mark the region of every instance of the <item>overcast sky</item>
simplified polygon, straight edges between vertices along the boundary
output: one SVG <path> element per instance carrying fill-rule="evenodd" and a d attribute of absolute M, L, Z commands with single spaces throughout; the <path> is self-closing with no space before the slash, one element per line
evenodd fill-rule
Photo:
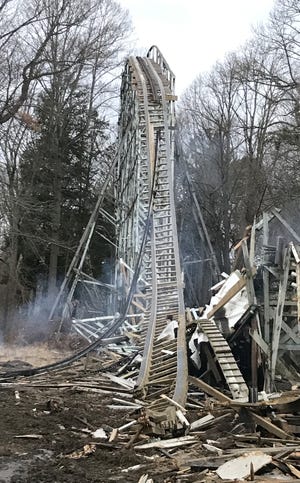
<path fill-rule="evenodd" d="M 266 20 L 275 0 L 119 0 L 120 4 L 129 10 L 135 30 L 135 37 L 139 55 L 146 53 L 149 47 L 154 44 L 160 48 L 176 77 L 176 91 L 179 95 L 194 79 L 199 73 L 208 70 L 217 60 L 221 60 L 226 52 L 236 49 L 246 40 L 251 37 L 251 26 Z"/>

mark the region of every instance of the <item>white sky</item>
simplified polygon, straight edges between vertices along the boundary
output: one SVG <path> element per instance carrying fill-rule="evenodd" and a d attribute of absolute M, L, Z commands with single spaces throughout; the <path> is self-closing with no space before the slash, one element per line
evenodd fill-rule
<path fill-rule="evenodd" d="M 152 44 L 157 45 L 165 57 L 176 77 L 176 93 L 180 94 L 195 78 L 199 73 L 208 70 L 217 60 L 221 60 L 226 52 L 236 49 L 251 37 L 251 27 L 267 19 L 275 0 L 119 0 L 120 5 L 129 10 L 135 30 L 136 45 L 139 55 L 145 55 Z"/>

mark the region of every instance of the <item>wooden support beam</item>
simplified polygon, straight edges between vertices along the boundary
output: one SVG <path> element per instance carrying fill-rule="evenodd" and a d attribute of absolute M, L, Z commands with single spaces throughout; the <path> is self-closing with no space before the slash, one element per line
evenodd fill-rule
<path fill-rule="evenodd" d="M 249 253 L 250 265 L 252 266 L 254 265 L 255 251 L 255 233 L 256 219 L 254 219 L 254 222 L 252 226 L 250 240 L 250 255 Z"/>
<path fill-rule="evenodd" d="M 297 264 L 300 264 L 300 259 L 299 248 L 298 246 L 298 251 L 294 244 L 292 241 L 291 243 L 290 243 L 293 255 Z"/>
<path fill-rule="evenodd" d="M 280 350 L 289 351 L 300 351 L 300 344 L 294 345 L 296 344 L 279 344 L 279 348 Z"/>
<path fill-rule="evenodd" d="M 258 333 L 258 332 L 255 328 L 254 330 L 250 329 L 249 334 L 250 332 L 250 335 L 253 339 L 255 342 L 266 355 L 269 356 L 269 347 L 266 343 Z"/>
<path fill-rule="evenodd" d="M 272 434 L 276 436 L 281 439 L 288 439 L 293 440 L 294 438 L 293 436 L 287 433 L 273 424 L 273 423 L 266 418 L 263 417 L 257 414 L 252 411 L 248 411 L 256 424 L 262 427 Z"/>
<path fill-rule="evenodd" d="M 228 403 L 229 406 L 237 412 L 238 412 L 238 408 L 233 400 L 216 389 L 210 386 L 204 382 L 192 376 L 189 376 L 189 382 L 199 388 L 206 393 L 215 398 L 219 401 L 224 403 Z M 262 427 L 272 434 L 276 436 L 281 439 L 286 439 L 291 440 L 295 438 L 276 426 L 270 421 L 266 418 L 259 415 L 250 410 L 248 411 L 256 424 Z"/>
<path fill-rule="evenodd" d="M 297 292 L 297 310 L 298 332 L 300 335 L 300 263 L 297 263 L 296 270 L 296 274 Z"/>
<path fill-rule="evenodd" d="M 277 358 L 279 345 L 280 336 L 282 325 L 282 320 L 285 300 L 286 294 L 288 277 L 289 273 L 290 259 L 290 254 L 291 250 L 289 246 L 285 251 L 283 263 L 283 272 L 280 279 L 278 299 L 275 318 L 274 322 L 272 342 L 271 349 L 271 382 L 274 382 Z"/>
<path fill-rule="evenodd" d="M 215 388 L 209 385 L 203 381 L 193 376 L 189 376 L 188 379 L 190 383 L 199 388 L 207 394 L 208 394 L 216 399 L 221 402 L 234 403 L 232 399 L 225 395 Z"/>
<path fill-rule="evenodd" d="M 222 379 L 222 378 L 217 367 L 215 360 L 210 351 L 209 347 L 205 344 L 203 344 L 203 349 L 205 354 L 207 358 L 208 364 L 208 371 L 211 370 L 215 378 L 216 382 L 220 382 Z"/>
<path fill-rule="evenodd" d="M 249 305 L 253 305 L 256 303 L 255 290 L 254 292 L 253 278 L 252 267 L 251 267 L 249 255 L 248 250 L 247 241 L 243 239 L 242 246 L 244 261 L 244 265 L 246 269 L 246 283 L 249 302 Z"/>
<path fill-rule="evenodd" d="M 264 328 L 263 332 L 266 343 L 269 344 L 270 342 L 270 313 L 269 290 L 269 273 L 266 267 L 263 267 L 263 282 L 264 304 Z M 264 211 L 263 216 L 263 245 L 266 246 L 268 245 L 269 237 L 269 226 L 268 224 L 269 220 L 269 216 Z"/>
<path fill-rule="evenodd" d="M 242 243 L 242 248 L 244 261 L 244 265 L 246 269 L 246 282 L 249 305 L 253 305 L 256 304 L 256 297 L 254 288 L 253 277 L 253 268 L 249 257 L 247 241 L 245 239 Z M 258 347 L 256 340 L 257 338 L 254 336 L 251 343 L 251 383 L 252 387 L 250 388 L 251 402 L 257 402 L 258 392 L 257 382 L 258 364 L 258 358 L 259 354 Z M 260 338 L 261 334 L 259 319 L 257 312 L 251 320 L 251 329 L 252 333 L 257 333 Z M 253 257 L 254 259 L 254 252 Z"/>
<path fill-rule="evenodd" d="M 297 344 L 299 345 L 300 343 L 300 337 L 298 336 L 297 335 L 291 327 L 289 327 L 282 319 L 282 330 L 284 330 L 289 337 L 291 339 Z M 298 331 L 298 324 L 294 329 L 297 331 Z"/>
<path fill-rule="evenodd" d="M 207 314 L 207 318 L 209 319 L 210 318 L 221 308 L 233 298 L 241 289 L 245 287 L 246 283 L 246 279 L 243 277 L 239 280 L 233 285 L 219 302 L 219 303 L 214 306 L 211 311 Z"/>

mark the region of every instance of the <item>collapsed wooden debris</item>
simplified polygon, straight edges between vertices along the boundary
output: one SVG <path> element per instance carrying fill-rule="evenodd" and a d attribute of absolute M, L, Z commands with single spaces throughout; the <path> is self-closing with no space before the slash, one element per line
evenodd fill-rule
<path fill-rule="evenodd" d="M 170 402 L 185 420 L 184 429 L 174 438 L 159 437 L 148 434 L 137 410 L 140 402 L 136 400 L 131 381 L 125 376 L 116 376 L 112 373 L 99 372 L 98 368 L 102 358 L 99 355 L 97 360 L 90 361 L 88 369 L 84 371 L 85 363 L 79 363 L 59 372 L 19 379 L 12 382 L 2 383 L 2 389 L 15 391 L 17 387 L 22 398 L 24 391 L 34 388 L 40 391 L 52 391 L 54 399 L 55 391 L 83 392 L 98 389 L 100 398 L 105 397 L 105 406 L 108 417 L 101 427 L 95 427 L 80 417 L 75 417 L 78 422 L 72 431 L 78 442 L 77 449 L 61 456 L 75 461 L 84 458 L 92 458 L 97 451 L 121 450 L 128 448 L 144 460 L 143 464 L 127 468 L 128 473 L 137 475 L 136 481 L 143 477 L 155 481 L 158 469 L 154 470 L 152 461 L 160 461 L 166 475 L 174 479 L 169 481 L 195 481 L 195 476 L 200 476 L 196 481 L 209 481 L 213 482 L 251 479 L 257 481 L 279 480 L 294 481 L 299 478 L 300 464 L 300 423 L 300 389 L 278 394 L 269 394 L 265 399 L 255 403 L 237 401 L 201 380 L 192 376 L 189 377 L 188 399 L 194 402 L 191 408 L 180 408 L 171 400 Z M 122 416 L 122 423 L 116 427 L 109 426 L 110 415 L 116 411 L 117 406 Z M 59 414 L 62 404 L 57 396 L 56 403 L 47 405 L 50 412 Z M 36 438 L 41 436 L 34 434 L 15 435 L 17 437 Z M 89 438 L 86 443 L 82 445 L 82 438 Z M 37 418 L 42 416 L 36 411 Z M 117 392 L 123 396 L 116 397 Z"/>
<path fill-rule="evenodd" d="M 278 479 L 288 476 L 293 480 L 300 477 L 300 402 L 299 366 L 300 342 L 299 328 L 300 314 L 300 249 L 294 230 L 288 229 L 295 240 L 285 244 L 280 238 L 275 246 L 268 245 L 270 217 L 263 216 L 263 223 L 257 223 L 252 229 L 250 238 L 242 240 L 238 247 L 243 253 L 243 265 L 212 288 L 213 297 L 207 308 L 195 308 L 187 311 L 190 358 L 199 373 L 189 377 L 190 388 L 185 407 L 174 400 L 167 394 L 159 394 L 160 398 L 167 402 L 174 412 L 176 437 L 169 432 L 156 433 L 157 424 L 163 423 L 158 413 L 150 422 L 145 411 L 145 402 L 134 393 L 135 378 L 138 374 L 139 345 L 135 345 L 139 336 L 136 325 L 130 326 L 136 337 L 130 337 L 130 327 L 115 337 L 111 337 L 97 353 L 88 354 L 83 365 L 80 361 L 61 373 L 65 376 L 51 374 L 0 382 L 0 389 L 13 389 L 17 405 L 22 399 L 22 391 L 35 387 L 41 390 L 70 390 L 75 392 L 90 393 L 111 398 L 106 404 L 107 410 L 127 415 L 127 420 L 117 427 L 104 428 L 74 429 L 74 434 L 85 433 L 92 440 L 89 444 L 65 457 L 75 459 L 93 454 L 99 448 L 131 448 L 137 452 L 156 451 L 157 456 L 171 461 L 178 477 L 187 481 L 192 474 L 200 472 L 206 481 L 221 479 L 249 479 L 260 481 L 257 472 L 268 478 L 274 470 Z M 48 411 L 59 411 L 60 403 L 54 399 L 49 401 Z M 14 435 L 15 438 L 41 439 L 41 434 Z M 262 249 L 254 251 L 255 240 L 259 244 L 260 231 L 263 227 Z M 276 397 L 270 392 L 284 387 L 283 382 L 289 390 L 285 390 Z M 286 226 L 283 219 L 275 212 L 274 217 Z M 152 480 L 148 473 L 144 473 L 145 482 Z M 248 367 L 242 362 L 246 352 Z M 162 355 L 167 357 L 169 351 L 162 349 Z"/>

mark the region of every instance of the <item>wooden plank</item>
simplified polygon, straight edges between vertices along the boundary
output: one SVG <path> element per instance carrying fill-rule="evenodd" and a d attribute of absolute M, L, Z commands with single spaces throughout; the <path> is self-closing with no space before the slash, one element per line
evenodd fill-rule
<path fill-rule="evenodd" d="M 176 415 L 178 419 L 183 426 L 183 427 L 187 427 L 186 428 L 190 426 L 190 424 L 188 420 L 186 418 L 183 413 L 179 408 L 176 412 Z"/>
<path fill-rule="evenodd" d="M 191 431 L 199 429 L 204 427 L 208 424 L 211 424 L 212 420 L 216 419 L 215 418 L 212 414 L 209 413 L 209 414 L 191 423 L 190 427 Z"/>
<path fill-rule="evenodd" d="M 265 340 L 268 345 L 270 342 L 270 312 L 269 289 L 269 273 L 266 267 L 263 267 L 263 280 L 264 302 L 264 332 L 263 330 Z M 264 211 L 263 216 L 263 245 L 267 246 L 269 241 L 269 224 L 268 226 L 269 219 L 268 215 Z"/>
<path fill-rule="evenodd" d="M 298 327 L 298 331 L 300 334 L 300 263 L 297 263 L 296 270 L 296 274 L 297 292 L 297 313 Z"/>
<path fill-rule="evenodd" d="M 256 343 L 266 355 L 269 355 L 269 347 L 267 344 L 258 333 L 258 332 L 255 328 L 255 330 L 250 329 L 249 334 L 250 332 L 250 335 Z"/>
<path fill-rule="evenodd" d="M 297 335 L 292 328 L 290 328 L 282 319 L 282 328 L 286 333 L 296 344 L 300 344 L 300 339 Z M 294 329 L 298 330 L 298 326 L 297 325 Z"/>
<path fill-rule="evenodd" d="M 251 447 L 251 450 L 255 450 L 260 451 L 266 454 L 275 454 L 282 453 L 283 451 L 294 452 L 292 451 L 297 451 L 297 448 L 300 448 L 299 446 L 293 446 L 279 445 L 281 446 L 273 447 Z M 247 450 L 246 448 L 241 448 L 243 449 L 230 449 L 226 451 L 227 455 L 229 454 L 232 455 L 241 455 L 248 451 Z M 278 443 L 281 443 L 281 441 L 277 440 Z M 223 455 L 226 456 L 226 454 Z M 277 483 L 277 478 L 276 481 Z"/>
<path fill-rule="evenodd" d="M 162 448 L 170 448 L 183 446 L 189 444 L 197 443 L 199 441 L 193 436 L 184 436 L 182 437 L 169 439 L 167 440 L 161 440 L 150 443 L 143 444 L 135 446 L 135 449 L 139 449 Z"/>
<path fill-rule="evenodd" d="M 255 230 L 256 222 L 256 217 L 252 226 L 251 232 L 250 243 L 250 251 L 249 258 L 251 267 L 252 266 L 254 265 L 255 251 L 255 234 L 256 228 Z"/>
<path fill-rule="evenodd" d="M 268 270 L 266 271 L 272 274 L 276 279 L 279 279 L 280 278 L 280 274 L 278 268 L 276 268 L 268 266 L 264 266 L 264 269 Z"/>
<path fill-rule="evenodd" d="M 246 269 L 246 282 L 249 305 L 256 305 L 256 301 L 257 302 L 254 288 L 252 267 L 248 251 L 248 246 L 246 241 L 244 240 L 242 244 L 242 248 L 244 261 L 244 265 Z M 251 377 L 250 398 L 251 402 L 257 402 L 257 395 L 258 391 L 257 386 L 258 359 L 258 346 L 256 342 L 256 336 L 252 337 L 251 350 Z M 257 332 L 257 330 L 260 330 L 258 317 L 257 312 L 251 320 L 251 329 L 252 333 Z M 258 336 L 261 335 L 257 333 Z"/>
<path fill-rule="evenodd" d="M 249 411 L 253 419 L 256 424 L 262 427 L 279 438 L 282 439 L 289 439 L 293 441 L 294 437 L 276 426 L 266 418 L 264 418 L 261 416 L 257 414 L 252 411 Z"/>
<path fill-rule="evenodd" d="M 256 299 L 253 282 L 253 278 L 252 269 L 249 256 L 247 242 L 246 240 L 243 240 L 242 245 L 243 255 L 244 259 L 244 263 L 246 270 L 246 283 L 249 302 L 249 305 L 253 305 L 256 304 Z"/>
<path fill-rule="evenodd" d="M 179 409 L 184 413 L 186 413 L 187 412 L 185 408 L 181 405 L 166 395 L 165 394 L 161 394 L 160 396 L 161 398 L 166 400 L 171 404 L 178 408 Z"/>
<path fill-rule="evenodd" d="M 289 469 L 291 473 L 299 479 L 300 479 L 300 471 L 293 465 L 289 463 L 285 462 L 286 465 Z"/>
<path fill-rule="evenodd" d="M 241 290 L 245 287 L 246 283 L 246 279 L 243 277 L 235 283 L 228 291 L 224 296 L 212 309 L 207 315 L 207 318 L 211 318 L 215 313 L 227 303 Z"/>
<path fill-rule="evenodd" d="M 300 256 L 297 249 L 292 241 L 291 243 L 290 243 L 293 255 L 297 264 L 300 264 Z"/>
<path fill-rule="evenodd" d="M 211 370 L 215 378 L 217 383 L 223 380 L 222 379 L 222 378 L 217 367 L 215 360 L 212 355 L 210 350 L 208 346 L 204 344 L 203 350 L 207 358 L 208 366 L 208 371 Z"/>
<path fill-rule="evenodd" d="M 269 444 L 278 443 L 278 438 L 266 437 L 264 437 L 260 436 L 260 433 L 256 435 L 242 435 L 244 434 L 238 435 L 240 434 L 233 435 L 233 438 L 238 441 L 242 441 L 247 442 L 263 444 Z M 289 439 L 285 440 L 281 439 L 280 443 L 289 443 L 290 445 L 291 440 Z M 281 445 L 278 449 L 278 450 L 282 450 L 282 446 Z"/>
<path fill-rule="evenodd" d="M 233 400 L 216 389 L 210 386 L 204 382 L 192 376 L 189 376 L 188 379 L 190 383 L 198 387 L 208 394 L 215 398 L 221 402 L 225 402 L 229 404 L 234 410 L 238 412 L 238 411 Z M 249 412 L 253 418 L 254 422 L 276 436 L 281 439 L 295 439 L 290 435 L 282 430 L 266 419 L 254 413 L 253 411 L 249 410 Z"/>
<path fill-rule="evenodd" d="M 294 345 L 296 344 L 279 344 L 279 350 L 290 351 L 300 351 L 300 344 Z"/>
<path fill-rule="evenodd" d="M 213 397 L 222 402 L 226 402 L 230 403 L 234 401 L 233 400 L 219 391 L 215 388 L 209 385 L 203 381 L 193 376 L 189 376 L 188 378 L 189 382 L 199 388 L 206 393 Z"/>
<path fill-rule="evenodd" d="M 282 320 L 288 280 L 290 260 L 290 246 L 285 251 L 283 265 L 283 273 L 280 278 L 278 300 L 277 304 L 275 317 L 273 330 L 273 334 L 271 348 L 271 382 L 273 382 L 275 378 L 276 363 L 278 354 L 279 343 L 281 330 L 282 326 Z"/>
<path fill-rule="evenodd" d="M 252 451 L 248 452 L 245 452 L 245 454 L 232 460 L 227 462 L 219 467 L 216 472 L 219 477 L 223 479 L 228 479 L 232 480 L 248 478 L 253 471 L 254 473 L 272 461 L 272 457 L 271 456 L 260 451 Z"/>
<path fill-rule="evenodd" d="M 146 310 L 146 308 L 140 303 L 134 300 L 132 300 L 131 303 L 141 310 L 142 310 L 143 313 L 139 315 L 142 315 L 140 316 L 144 315 L 144 313 Z"/>

